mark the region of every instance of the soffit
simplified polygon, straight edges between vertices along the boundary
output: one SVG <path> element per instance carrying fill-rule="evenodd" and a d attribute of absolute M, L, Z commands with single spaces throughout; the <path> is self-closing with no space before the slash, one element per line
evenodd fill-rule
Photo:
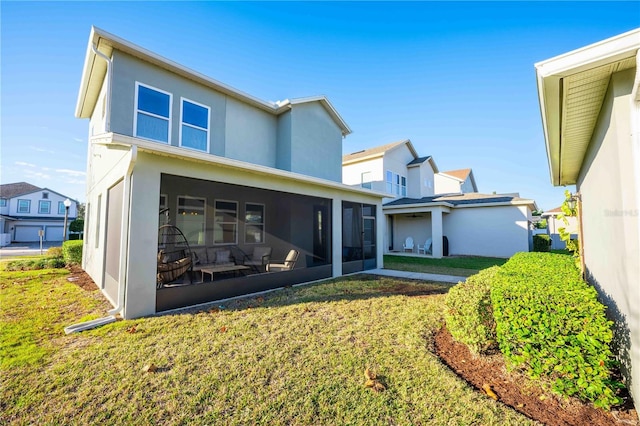
<path fill-rule="evenodd" d="M 563 95 L 562 103 L 560 156 L 559 183 L 563 185 L 576 183 L 584 157 L 596 125 L 600 110 L 605 98 L 611 76 L 614 73 L 635 67 L 635 56 L 623 60 L 566 76 L 562 79 Z"/>

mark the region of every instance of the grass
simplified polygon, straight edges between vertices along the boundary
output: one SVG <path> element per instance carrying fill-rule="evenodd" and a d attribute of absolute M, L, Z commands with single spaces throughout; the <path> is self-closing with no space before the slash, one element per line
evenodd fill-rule
<path fill-rule="evenodd" d="M 501 266 L 509 259 L 501 258 L 470 256 L 448 257 L 439 259 L 420 257 L 414 257 L 391 255 L 384 255 L 384 268 L 406 271 L 451 275 L 468 277 L 477 273 L 481 270 L 494 266 Z"/>
<path fill-rule="evenodd" d="M 19 337 L 11 346 L 2 345 L 0 357 L 11 356 L 12 362 L 0 368 L 0 424 L 269 424 L 480 424 L 484 425 L 533 424 L 528 419 L 471 389 L 441 363 L 431 350 L 433 333 L 442 325 L 445 285 L 360 276 L 297 288 L 289 288 L 261 297 L 245 299 L 216 307 L 128 321 L 121 321 L 93 330 L 65 336 L 61 329 L 85 315 L 92 315 L 101 307 L 98 292 L 87 292 L 67 283 L 63 272 L 33 271 L 35 273 L 0 272 L 3 334 L 7 326 L 20 328 Z M 379 394 L 364 386 L 363 370 L 368 366 L 376 369 L 387 389 Z M 434 295 L 408 297 L 397 292 L 417 289 Z M 159 368 L 155 373 L 142 373 L 143 366 L 152 363 Z"/>

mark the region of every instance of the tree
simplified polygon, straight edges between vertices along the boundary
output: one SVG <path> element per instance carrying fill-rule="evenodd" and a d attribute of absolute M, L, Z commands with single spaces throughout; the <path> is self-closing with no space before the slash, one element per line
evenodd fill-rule
<path fill-rule="evenodd" d="M 82 233 L 84 229 L 84 220 L 82 219 L 75 219 L 70 223 L 69 228 L 70 232 Z"/>
<path fill-rule="evenodd" d="M 84 203 L 78 203 L 77 210 L 77 219 L 81 219 L 84 220 L 85 218 L 85 214 L 86 204 Z"/>

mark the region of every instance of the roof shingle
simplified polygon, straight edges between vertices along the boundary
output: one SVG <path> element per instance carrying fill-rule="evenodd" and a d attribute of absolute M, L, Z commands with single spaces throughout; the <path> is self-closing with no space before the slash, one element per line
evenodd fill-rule
<path fill-rule="evenodd" d="M 0 185 L 0 196 L 7 199 L 15 197 L 21 195 L 34 192 L 42 189 L 26 182 L 19 182 L 15 183 L 4 184 Z"/>

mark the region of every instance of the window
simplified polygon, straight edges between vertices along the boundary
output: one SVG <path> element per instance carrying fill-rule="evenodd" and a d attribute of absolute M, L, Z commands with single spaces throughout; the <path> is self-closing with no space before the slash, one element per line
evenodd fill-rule
<path fill-rule="evenodd" d="M 186 147 L 208 152 L 209 148 L 209 116 L 210 108 L 206 106 L 181 98 L 181 119 L 180 142 L 180 146 Z"/>
<path fill-rule="evenodd" d="M 7 205 L 7 199 L 3 198 L 0 198 L 0 207 L 6 207 Z"/>
<path fill-rule="evenodd" d="M 215 204 L 214 231 L 214 244 L 237 244 L 237 228 L 238 214 L 237 216 L 238 203 L 234 201 L 217 200 Z"/>
<path fill-rule="evenodd" d="M 252 244 L 264 243 L 264 212 L 265 208 L 263 204 L 247 203 L 245 205 L 245 243 Z"/>
<path fill-rule="evenodd" d="M 134 129 L 134 135 L 140 137 L 151 140 L 169 143 L 171 130 L 171 106 L 172 94 L 136 82 Z"/>
<path fill-rule="evenodd" d="M 372 173 L 370 172 L 363 172 L 361 175 L 361 187 L 363 188 L 372 189 Z"/>
<path fill-rule="evenodd" d="M 407 196 L 407 184 L 406 177 L 397 174 L 387 170 L 386 175 L 386 192 L 400 196 Z"/>
<path fill-rule="evenodd" d="M 44 199 L 48 199 L 49 197 L 49 193 L 45 192 L 43 192 L 42 197 Z"/>
<path fill-rule="evenodd" d="M 176 225 L 182 232 L 190 245 L 205 245 L 205 212 L 206 202 L 205 198 L 198 198 L 186 196 L 178 196 L 178 205 L 176 219 Z"/>
<path fill-rule="evenodd" d="M 17 212 L 20 213 L 29 213 L 30 211 L 30 206 L 31 200 L 19 199 L 18 201 Z"/>
<path fill-rule="evenodd" d="M 40 214 L 50 214 L 51 210 L 51 201 L 45 201 L 41 200 L 39 201 L 38 212 Z"/>
<path fill-rule="evenodd" d="M 58 203 L 58 214 L 60 215 L 64 215 L 65 213 L 65 207 L 64 202 L 60 201 Z"/>

